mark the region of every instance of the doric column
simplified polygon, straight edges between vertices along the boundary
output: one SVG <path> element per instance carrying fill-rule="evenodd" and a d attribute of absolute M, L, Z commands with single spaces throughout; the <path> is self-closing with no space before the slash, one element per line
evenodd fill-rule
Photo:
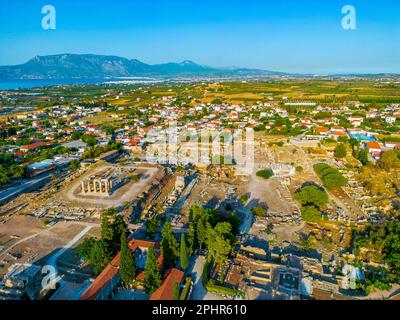
<path fill-rule="evenodd" d="M 86 193 L 85 190 L 85 184 L 83 180 L 81 183 L 82 193 L 85 194 Z"/>

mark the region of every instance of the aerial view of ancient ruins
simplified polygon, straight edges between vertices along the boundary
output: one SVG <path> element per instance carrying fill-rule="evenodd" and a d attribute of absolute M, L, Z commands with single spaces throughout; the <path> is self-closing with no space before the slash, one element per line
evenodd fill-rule
<path fill-rule="evenodd" d="M 304 59 L 302 49 L 292 50 L 290 58 L 281 41 L 276 55 L 260 45 L 246 47 L 248 53 L 219 51 L 217 43 L 206 45 L 208 52 L 190 42 L 195 51 L 184 51 L 185 55 L 210 59 L 210 51 L 223 56 L 216 65 L 231 65 L 242 56 L 258 58 L 257 49 L 273 55 L 264 65 L 283 72 L 269 71 L 264 67 L 211 67 L 190 61 L 147 64 L 135 59 L 121 57 L 120 50 L 101 48 L 110 55 L 61 53 L 53 39 L 44 55 L 44 49 L 24 60 L 33 49 L 13 55 L 0 52 L 0 82 L 0 300 L 400 300 L 400 76 L 399 45 L 392 41 L 390 59 L 379 51 L 379 59 L 387 61 L 372 69 L 356 56 L 350 67 L 333 58 L 343 53 L 331 48 Z M 46 7 L 39 17 L 40 37 L 59 32 L 65 39 L 78 22 L 64 21 L 71 12 L 62 4 Z M 163 61 L 163 50 L 180 59 L 165 48 L 181 44 L 159 40 L 164 49 L 148 51 L 149 61 Z M 79 35 L 73 33 L 82 48 L 68 52 L 89 52 Z M 353 32 L 341 27 L 341 19 L 350 18 L 339 11 L 338 32 Z M 155 41 L 145 22 L 141 22 L 149 36 L 141 45 Z M 14 49 L 10 30 L 10 37 L 0 38 L 9 47 Z M 193 32 L 193 25 L 186 21 L 177 21 Z M 220 18 L 206 16 L 205 26 Z M 355 56 L 372 53 L 360 52 L 348 44 Z M 324 54 L 332 56 L 326 66 L 321 58 Z M 194 16 L 193 7 L 178 7 Z M 251 13 L 251 21 L 256 20 L 260 8 Z M 56 11 L 59 18 L 56 29 L 52 22 Z M 174 35 L 185 42 L 185 35 L 175 31 Z M 165 29 L 167 22 L 161 19 L 152 28 L 159 24 Z M 124 23 L 118 21 L 119 31 L 128 28 Z M 293 46 L 297 46 L 296 37 L 288 36 Z M 287 25 L 293 34 L 300 27 Z M 100 19 L 107 12 L 93 13 Z M 239 12 L 231 11 L 231 17 L 239 17 Z M 153 8 L 152 15 L 164 15 Z M 230 42 L 229 32 L 222 41 Z M 146 54 L 136 48 L 140 58 Z M 287 29 L 275 32 L 289 34 Z"/>

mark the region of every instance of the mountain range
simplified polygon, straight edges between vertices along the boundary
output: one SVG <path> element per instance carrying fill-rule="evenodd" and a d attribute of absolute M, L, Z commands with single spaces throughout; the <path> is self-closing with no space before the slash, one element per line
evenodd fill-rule
<path fill-rule="evenodd" d="M 197 64 L 189 60 L 178 63 L 170 63 L 150 65 L 135 59 L 129 59 L 116 56 L 112 56 L 88 54 L 57 54 L 59 55 L 36 56 L 24 64 L 12 66 L 0 66 L 0 80 L 28 79 L 70 79 L 134 77 L 163 77 L 167 78 L 178 77 L 232 77 L 255 76 L 263 76 L 286 75 L 283 73 L 256 69 L 234 68 L 215 68 Z"/>

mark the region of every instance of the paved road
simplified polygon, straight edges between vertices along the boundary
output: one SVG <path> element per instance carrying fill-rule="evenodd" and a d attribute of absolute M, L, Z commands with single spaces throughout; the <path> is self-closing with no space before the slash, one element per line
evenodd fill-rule
<path fill-rule="evenodd" d="M 45 175 L 35 178 L 23 180 L 20 184 L 13 186 L 9 187 L 2 191 L 0 191 L 0 203 L 2 203 L 8 201 L 12 198 L 17 196 L 27 190 L 34 188 L 39 188 L 46 180 L 50 179 L 50 174 L 45 174 Z"/>
<path fill-rule="evenodd" d="M 197 256 L 196 259 L 191 261 L 191 264 L 189 269 L 189 273 L 192 277 L 193 281 L 193 289 L 189 300 L 220 300 L 223 298 L 213 293 L 208 292 L 203 285 L 202 278 L 203 269 L 205 264 L 206 260 L 204 256 Z"/>

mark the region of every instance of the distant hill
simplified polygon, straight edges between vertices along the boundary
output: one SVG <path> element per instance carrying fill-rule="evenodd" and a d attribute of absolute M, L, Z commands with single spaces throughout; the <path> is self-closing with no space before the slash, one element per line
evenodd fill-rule
<path fill-rule="evenodd" d="M 170 63 L 151 65 L 147 64 L 135 59 L 129 59 L 121 57 L 89 54 L 58 54 L 60 55 L 37 56 L 24 64 L 12 66 L 4 66 L 0 67 L 0 79 L 4 80 L 25 79 L 63 79 L 86 78 L 95 78 L 148 76 L 157 77 L 191 77 L 195 76 L 202 77 L 206 76 L 215 77 L 244 76 L 261 76 L 284 75 L 283 73 L 254 69 L 234 68 L 225 69 L 223 68 L 214 68 L 197 64 L 191 61 L 187 60 L 180 63 Z"/>

